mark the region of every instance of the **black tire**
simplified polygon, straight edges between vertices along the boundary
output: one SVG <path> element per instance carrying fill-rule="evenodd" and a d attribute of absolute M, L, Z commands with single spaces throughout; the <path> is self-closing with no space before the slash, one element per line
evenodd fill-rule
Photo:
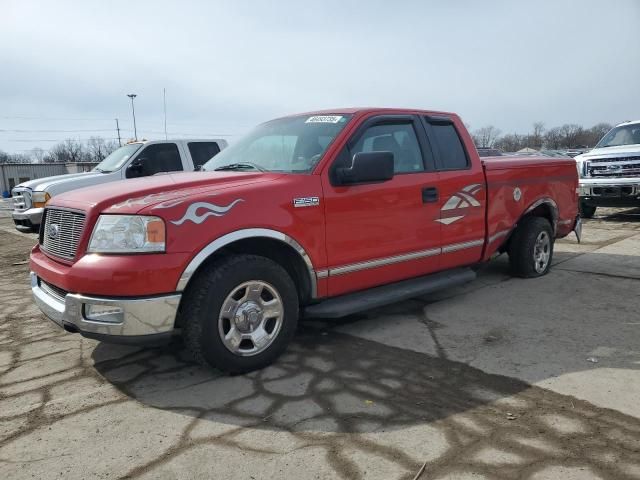
<path fill-rule="evenodd" d="M 530 216 L 521 220 L 518 225 L 510 240 L 509 249 L 509 258 L 512 274 L 519 277 L 528 278 L 538 277 L 546 274 L 550 269 L 553 257 L 553 253 L 554 239 L 551 225 L 547 219 L 540 217 Z M 544 250 L 548 254 L 548 258 L 543 268 L 541 262 L 537 262 L 536 257 L 536 243 L 539 238 L 543 244 L 545 234 L 548 241 L 548 250 Z"/>
<path fill-rule="evenodd" d="M 582 218 L 593 218 L 597 208 L 596 206 L 590 206 L 581 201 L 579 207 L 579 211 Z"/>
<path fill-rule="evenodd" d="M 299 304 L 297 290 L 292 280 L 284 268 L 270 259 L 254 255 L 228 255 L 214 262 L 198 274 L 189 285 L 183 297 L 181 317 L 185 344 L 195 359 L 202 364 L 207 364 L 229 374 L 239 374 L 263 368 L 275 361 L 285 350 L 295 333 L 299 314 Z M 219 322 L 228 322 L 220 319 L 221 308 L 228 296 L 243 284 L 252 281 L 264 282 L 274 289 L 280 297 L 283 313 L 279 329 L 271 342 L 264 351 L 246 356 L 232 352 L 225 344 L 219 329 Z"/>

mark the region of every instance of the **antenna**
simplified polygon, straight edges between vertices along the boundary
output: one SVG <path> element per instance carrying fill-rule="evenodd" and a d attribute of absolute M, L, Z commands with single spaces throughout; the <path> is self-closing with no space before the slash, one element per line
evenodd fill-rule
<path fill-rule="evenodd" d="M 163 99 L 164 119 L 164 128 L 165 140 L 167 140 L 167 130 L 166 111 L 166 88 L 163 88 Z"/>

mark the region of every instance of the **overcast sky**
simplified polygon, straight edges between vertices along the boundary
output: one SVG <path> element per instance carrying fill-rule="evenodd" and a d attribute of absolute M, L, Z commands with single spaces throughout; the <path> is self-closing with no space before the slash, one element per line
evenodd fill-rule
<path fill-rule="evenodd" d="M 159 138 L 163 137 L 162 92 L 166 87 L 169 136 L 238 135 L 259 122 L 288 113 L 344 106 L 402 106 L 455 111 L 473 128 L 491 124 L 506 132 L 526 132 L 534 121 L 542 121 L 549 127 L 565 123 L 591 124 L 640 118 L 640 0 L 567 1 L 563 0 L 495 1 L 263 1 L 62 1 L 0 0 L 0 149 L 15 153 L 38 146 L 46 149 L 66 137 L 85 139 L 92 135 L 115 137 L 115 118 L 119 118 L 125 139 L 133 135 L 128 93 L 135 93 L 139 137 Z"/>

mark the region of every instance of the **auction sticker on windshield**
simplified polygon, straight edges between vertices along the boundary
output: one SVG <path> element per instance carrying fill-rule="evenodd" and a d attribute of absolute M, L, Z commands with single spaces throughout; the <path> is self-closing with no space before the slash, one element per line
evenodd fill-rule
<path fill-rule="evenodd" d="M 335 124 L 339 122 L 343 117 L 339 115 L 324 115 L 322 116 L 313 116 L 308 118 L 305 123 L 330 123 Z"/>

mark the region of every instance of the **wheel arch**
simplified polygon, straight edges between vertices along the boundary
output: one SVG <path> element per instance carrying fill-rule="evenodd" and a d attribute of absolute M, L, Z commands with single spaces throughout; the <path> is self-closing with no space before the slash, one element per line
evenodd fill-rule
<path fill-rule="evenodd" d="M 553 234 L 555 237 L 557 230 L 557 225 L 559 212 L 557 204 L 551 197 L 544 197 L 535 201 L 528 207 L 525 210 L 518 221 L 519 223 L 524 218 L 530 216 L 535 216 L 545 218 L 550 222 Z"/>
<path fill-rule="evenodd" d="M 220 255 L 226 253 L 243 253 L 261 255 L 276 261 L 289 273 L 297 287 L 301 303 L 317 297 L 317 279 L 316 272 L 310 257 L 303 247 L 294 239 L 288 235 L 272 229 L 256 228 L 249 228 L 235 231 L 221 236 L 204 247 L 189 263 L 182 273 L 176 287 L 176 291 L 184 291 L 191 280 L 201 268 Z"/>

